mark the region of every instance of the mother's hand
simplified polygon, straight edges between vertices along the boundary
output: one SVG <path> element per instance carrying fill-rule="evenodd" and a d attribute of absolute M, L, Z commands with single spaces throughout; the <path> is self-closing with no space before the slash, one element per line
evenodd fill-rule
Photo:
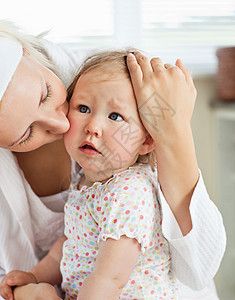
<path fill-rule="evenodd" d="M 141 119 L 144 125 L 154 140 L 156 151 L 156 156 L 158 171 L 158 179 L 163 193 L 179 225 L 184 236 L 192 230 L 192 222 L 189 208 L 193 192 L 198 180 L 199 176 L 198 168 L 193 138 L 190 123 L 195 102 L 196 96 L 196 91 L 190 73 L 179 59 L 176 61 L 176 65 L 165 64 L 158 58 L 154 58 L 150 61 L 142 53 L 138 52 L 134 54 L 129 54 L 127 58 L 127 64 L 129 69 L 133 87 L 135 94 Z"/>
<path fill-rule="evenodd" d="M 52 285 L 45 283 L 41 283 L 37 284 L 29 284 L 24 286 L 16 287 L 14 290 L 14 299 L 17 300 L 46 300 L 44 299 L 51 300 L 57 300 L 61 299 L 57 294 L 55 289 Z"/>
<path fill-rule="evenodd" d="M 184 130 L 184 127 L 190 124 L 191 119 L 196 97 L 196 90 L 190 73 L 180 60 L 176 60 L 176 65 L 164 64 L 160 58 L 154 58 L 149 61 L 149 59 L 138 51 L 135 55 L 130 54 L 127 58 L 127 62 L 131 77 L 134 90 L 136 97 L 141 119 L 146 128 L 153 138 L 158 138 L 164 134 L 164 140 L 169 135 L 173 134 L 177 130 Z"/>

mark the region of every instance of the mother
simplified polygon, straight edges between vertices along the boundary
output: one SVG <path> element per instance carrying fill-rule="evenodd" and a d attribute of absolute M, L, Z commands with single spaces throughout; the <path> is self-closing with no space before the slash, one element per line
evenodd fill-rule
<path fill-rule="evenodd" d="M 71 163 L 63 145 L 62 134 L 68 130 L 66 89 L 74 77 L 81 55 L 70 52 L 45 40 L 22 34 L 7 22 L 0 22 L 0 190 L 0 274 L 1 278 L 12 269 L 28 270 L 39 261 L 63 232 L 63 206 L 66 200 L 71 171 Z M 155 141 L 156 146 L 159 180 L 162 192 L 159 196 L 162 207 L 162 230 L 169 243 L 172 257 L 172 267 L 177 278 L 190 288 L 197 289 L 205 288 L 200 294 L 208 292 L 208 287 L 219 266 L 225 247 L 225 234 L 221 216 L 209 198 L 201 176 L 198 170 L 190 124 L 196 93 L 190 74 L 181 62 L 177 61 L 176 66 L 163 65 L 160 59 L 149 60 L 139 52 L 136 56 L 130 55 L 127 61 L 142 120 Z M 189 296 L 199 294 L 188 289 Z M 26 300 L 27 287 L 23 294 Z M 31 289 L 29 299 L 33 298 Z M 217 299 L 215 295 L 210 299 Z"/>

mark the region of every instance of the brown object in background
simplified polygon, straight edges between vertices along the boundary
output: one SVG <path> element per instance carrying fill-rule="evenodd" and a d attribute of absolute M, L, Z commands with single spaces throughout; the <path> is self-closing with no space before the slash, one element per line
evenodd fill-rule
<path fill-rule="evenodd" d="M 218 68 L 216 77 L 216 81 L 217 97 L 222 100 L 229 101 L 235 101 L 235 47 L 228 47 L 226 48 L 219 48 L 216 53 L 216 54 L 218 58 Z"/>

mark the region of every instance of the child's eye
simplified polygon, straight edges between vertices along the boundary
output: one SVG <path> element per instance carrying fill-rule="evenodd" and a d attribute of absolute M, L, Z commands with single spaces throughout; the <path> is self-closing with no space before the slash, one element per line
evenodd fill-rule
<path fill-rule="evenodd" d="M 112 120 L 119 121 L 123 120 L 123 117 L 118 113 L 111 113 L 109 116 L 110 119 Z"/>
<path fill-rule="evenodd" d="M 79 105 L 78 110 L 82 113 L 90 113 L 90 110 L 87 106 L 83 105 Z"/>

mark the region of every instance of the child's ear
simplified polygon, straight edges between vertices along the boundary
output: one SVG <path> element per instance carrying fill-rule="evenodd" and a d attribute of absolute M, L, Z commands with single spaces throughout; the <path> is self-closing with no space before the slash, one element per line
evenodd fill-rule
<path fill-rule="evenodd" d="M 142 155 L 149 153 L 153 150 L 155 149 L 155 145 L 153 140 L 151 136 L 147 133 L 146 138 L 144 142 L 139 151 L 139 154 Z"/>

